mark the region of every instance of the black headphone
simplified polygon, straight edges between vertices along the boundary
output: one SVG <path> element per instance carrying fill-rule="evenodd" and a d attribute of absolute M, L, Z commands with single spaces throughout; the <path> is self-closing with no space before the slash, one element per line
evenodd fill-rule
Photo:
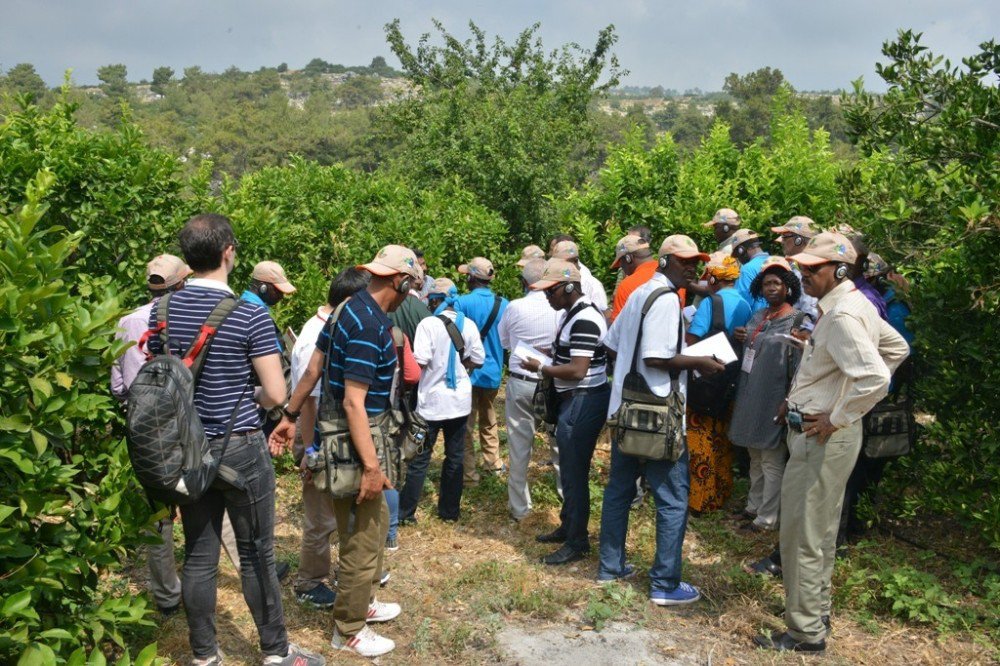
<path fill-rule="evenodd" d="M 412 285 L 412 280 L 408 275 L 396 287 L 396 291 L 402 294 L 406 294 L 409 292 Z"/>
<path fill-rule="evenodd" d="M 631 254 L 626 254 L 622 256 L 622 262 L 630 264 L 633 262 L 633 258 Z"/>
<path fill-rule="evenodd" d="M 659 256 L 658 265 L 659 269 L 664 270 L 666 269 L 668 265 L 669 255 Z"/>
<path fill-rule="evenodd" d="M 565 283 L 565 285 L 563 289 L 565 294 L 572 294 L 575 290 L 575 284 L 570 282 L 571 283 Z"/>
<path fill-rule="evenodd" d="M 721 225 L 723 233 L 726 233 L 730 231 L 730 224 L 726 223 L 721 224 Z"/>
<path fill-rule="evenodd" d="M 838 280 L 842 280 L 846 278 L 848 274 L 849 269 L 847 265 L 840 262 L 835 270 L 834 276 Z"/>
<path fill-rule="evenodd" d="M 748 251 L 746 247 L 746 242 L 737 246 L 733 251 L 741 262 L 745 261 Z"/>
<path fill-rule="evenodd" d="M 804 244 L 805 240 L 802 236 L 796 235 L 795 236 L 793 242 L 795 246 L 800 246 Z"/>
<path fill-rule="evenodd" d="M 260 296 L 266 295 L 268 290 L 268 283 L 262 282 L 257 286 L 257 291 Z"/>

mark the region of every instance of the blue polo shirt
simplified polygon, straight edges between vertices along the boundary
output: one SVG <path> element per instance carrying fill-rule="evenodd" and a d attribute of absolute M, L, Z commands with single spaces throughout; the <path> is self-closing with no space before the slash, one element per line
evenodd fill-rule
<path fill-rule="evenodd" d="M 754 257 L 741 267 L 739 277 L 736 282 L 735 288 L 743 298 L 750 306 L 751 312 L 755 312 L 760 309 L 767 307 L 767 301 L 762 296 L 755 298 L 750 294 L 750 285 L 760 272 L 763 264 L 770 255 L 763 251 L 762 253 Z"/>
<path fill-rule="evenodd" d="M 378 415 L 389 408 L 390 391 L 397 359 L 391 332 L 392 324 L 385 312 L 378 306 L 366 290 L 360 290 L 347 302 L 336 322 L 331 318 L 318 336 L 316 348 L 324 354 L 328 354 L 327 385 L 322 390 L 335 400 L 342 402 L 347 378 L 369 386 L 365 404 L 368 415 Z"/>
<path fill-rule="evenodd" d="M 723 302 L 724 318 L 727 335 L 732 336 L 735 328 L 745 326 L 751 315 L 750 306 L 734 288 L 724 288 L 717 292 Z M 713 298 L 705 297 L 701 302 L 687 332 L 700 338 L 704 338 L 711 328 L 713 313 Z"/>
<path fill-rule="evenodd" d="M 487 389 L 496 389 L 500 387 L 503 361 L 503 351 L 498 330 L 498 324 L 508 304 L 507 299 L 501 298 L 500 308 L 488 332 L 482 338 L 486 356 L 483 366 L 473 371 L 470 376 L 472 386 Z M 494 306 L 495 296 L 491 289 L 480 287 L 465 295 L 459 297 L 454 308 L 473 320 L 481 332 Z"/>

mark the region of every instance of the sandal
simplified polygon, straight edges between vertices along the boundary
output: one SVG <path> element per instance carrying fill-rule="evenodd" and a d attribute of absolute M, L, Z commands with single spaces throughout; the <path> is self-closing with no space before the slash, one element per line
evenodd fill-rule
<path fill-rule="evenodd" d="M 744 571 L 749 574 L 761 574 L 759 575 L 769 574 L 775 577 L 780 578 L 782 574 L 781 566 L 772 561 L 770 557 L 766 557 L 754 563 L 743 567 Z"/>

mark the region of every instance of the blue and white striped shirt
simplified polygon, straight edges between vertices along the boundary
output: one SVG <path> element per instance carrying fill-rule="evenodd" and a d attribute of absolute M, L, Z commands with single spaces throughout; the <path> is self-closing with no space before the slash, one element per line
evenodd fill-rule
<path fill-rule="evenodd" d="M 391 331 L 393 323 L 366 290 L 360 290 L 346 303 L 337 321 L 331 317 L 317 339 L 316 348 L 328 356 L 327 385 L 323 389 L 325 394 L 337 401 L 343 401 L 346 378 L 369 386 L 365 404 L 368 415 L 380 414 L 389 408 L 390 392 L 397 359 Z"/>
<path fill-rule="evenodd" d="M 232 432 L 237 433 L 260 429 L 261 423 L 251 384 L 252 367 L 251 359 L 278 353 L 274 332 L 274 324 L 266 310 L 243 300 L 216 333 L 195 389 L 194 403 L 209 438 L 224 436 L 236 402 L 241 400 Z M 226 296 L 232 294 L 223 283 L 205 280 L 198 284 L 190 284 L 172 295 L 168 315 L 170 353 L 179 356 L 187 352 L 200 328 L 216 305 Z M 163 349 L 158 336 L 152 334 L 148 341 L 148 350 L 157 355 Z M 151 330 L 156 328 L 157 300 L 152 307 L 149 323 Z"/>

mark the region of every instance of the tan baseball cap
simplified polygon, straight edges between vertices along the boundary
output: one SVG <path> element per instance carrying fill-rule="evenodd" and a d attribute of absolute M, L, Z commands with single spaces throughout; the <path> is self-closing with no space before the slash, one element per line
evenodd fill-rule
<path fill-rule="evenodd" d="M 170 254 L 161 254 L 148 262 L 146 272 L 148 288 L 155 290 L 165 289 L 173 286 L 180 282 L 194 272 L 181 258 Z M 163 280 L 155 282 L 150 281 L 154 276 Z"/>
<path fill-rule="evenodd" d="M 559 283 L 580 282 L 581 276 L 579 269 L 568 261 L 557 258 L 551 258 L 546 263 L 541 278 L 536 282 L 530 285 L 531 290 L 545 290 Z"/>
<path fill-rule="evenodd" d="M 735 232 L 731 238 L 731 246 L 734 251 L 739 246 L 750 241 L 759 240 L 760 238 L 758 233 L 749 229 L 740 229 Z"/>
<path fill-rule="evenodd" d="M 546 264 L 546 260 L 541 258 L 536 258 L 529 261 L 522 267 L 521 276 L 524 281 L 527 285 L 531 285 L 541 279 L 545 269 Z"/>
<path fill-rule="evenodd" d="M 450 279 L 446 277 L 439 277 L 434 280 L 432 288 L 428 295 L 433 295 L 438 294 L 447 295 L 451 289 L 457 289 L 455 283 Z"/>
<path fill-rule="evenodd" d="M 545 257 L 544 251 L 538 245 L 529 245 L 522 250 L 521 257 L 517 263 L 517 266 L 523 267 L 530 261 L 534 259 L 544 259 Z"/>
<path fill-rule="evenodd" d="M 741 219 L 739 215 L 735 210 L 727 208 L 722 208 L 717 211 L 711 220 L 703 224 L 704 227 L 711 227 L 717 224 L 727 224 L 731 226 L 739 227 L 741 223 Z"/>
<path fill-rule="evenodd" d="M 285 294 L 295 293 L 296 289 L 287 278 L 284 270 L 277 262 L 271 261 L 262 261 L 255 265 L 252 274 L 252 279 L 265 283 L 271 284 L 277 289 Z"/>
<path fill-rule="evenodd" d="M 423 272 L 419 266 L 416 256 L 409 248 L 399 245 L 387 245 L 380 250 L 372 261 L 357 267 L 379 276 L 386 277 L 402 273 L 419 280 L 423 277 Z"/>
<path fill-rule="evenodd" d="M 867 256 L 865 264 L 864 277 L 869 278 L 890 272 L 890 265 L 879 255 L 873 252 Z"/>
<path fill-rule="evenodd" d="M 723 251 L 717 251 L 709 254 L 709 259 L 706 263 L 705 269 L 716 267 L 720 267 L 724 265 L 725 259 L 731 257 L 731 255 Z"/>
<path fill-rule="evenodd" d="M 820 233 L 812 227 L 816 224 L 811 218 L 804 216 L 794 216 L 781 226 L 771 228 L 771 231 L 780 235 L 787 233 L 793 234 L 807 238 L 811 238 Z"/>
<path fill-rule="evenodd" d="M 676 234 L 667 237 L 660 246 L 659 252 L 659 256 L 664 256 L 673 255 L 682 258 L 697 258 L 705 262 L 710 261 L 710 257 L 707 253 L 700 252 L 695 242 L 688 236 L 681 234 Z"/>
<path fill-rule="evenodd" d="M 791 257 L 786 257 L 799 264 L 807 266 L 812 266 L 830 262 L 837 262 L 849 264 L 854 264 L 857 259 L 857 253 L 849 239 L 842 234 L 834 232 L 822 232 L 811 239 L 802 252 Z"/>
<path fill-rule="evenodd" d="M 769 256 L 760 267 L 760 274 L 771 268 L 777 266 L 782 268 L 787 271 L 792 271 L 791 267 L 788 261 L 784 257 L 776 256 Z"/>
<path fill-rule="evenodd" d="M 495 278 L 494 268 L 492 262 L 483 257 L 475 257 L 469 263 L 458 266 L 459 273 L 466 274 L 481 280 L 487 281 L 491 281 Z"/>
<path fill-rule="evenodd" d="M 567 261 L 579 258 L 579 252 L 577 244 L 573 241 L 565 240 L 556 244 L 552 252 L 551 258 L 561 259 Z"/>
<path fill-rule="evenodd" d="M 864 235 L 848 223 L 841 223 L 836 226 L 827 230 L 827 231 L 839 234 L 849 239 L 853 239 Z"/>
<path fill-rule="evenodd" d="M 626 254 L 631 254 L 640 250 L 649 248 L 648 243 L 635 235 L 626 235 L 618 241 L 615 247 L 615 258 L 610 268 L 619 268 L 621 260 Z"/>

